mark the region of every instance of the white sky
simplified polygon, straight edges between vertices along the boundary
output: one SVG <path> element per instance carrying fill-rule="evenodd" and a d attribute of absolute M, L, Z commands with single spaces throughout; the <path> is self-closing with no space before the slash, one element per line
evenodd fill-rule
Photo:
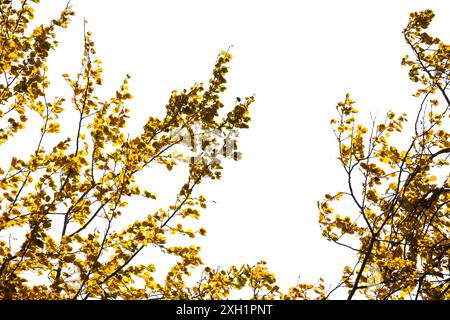
<path fill-rule="evenodd" d="M 73 0 L 73 6 L 77 14 L 68 30 L 59 33 L 60 48 L 51 58 L 50 74 L 55 80 L 55 92 L 60 95 L 67 91 L 60 74 L 77 72 L 82 48 L 83 16 L 89 21 L 87 27 L 93 34 L 99 58 L 104 62 L 105 96 L 112 95 L 127 72 L 131 75 L 131 91 L 136 98 L 130 104 L 134 118 L 130 125 L 140 129 L 148 115 L 161 115 L 172 89 L 185 89 L 194 83 L 208 80 L 218 53 L 232 45 L 233 57 L 225 100 L 230 108 L 236 96 L 257 95 L 251 110 L 251 127 L 241 135 L 240 146 L 245 156 L 241 162 L 226 162 L 223 180 L 205 184 L 201 190 L 208 200 L 214 200 L 205 211 L 200 224 L 209 231 L 202 243 L 204 261 L 211 266 L 248 263 L 266 259 L 282 285 L 294 284 L 299 276 L 305 281 L 315 281 L 322 276 L 332 285 L 340 276 L 344 265 L 354 263 L 350 252 L 322 239 L 318 221 L 317 201 L 326 193 L 334 193 L 345 188 L 344 176 L 337 162 L 337 149 L 329 121 L 335 114 L 335 105 L 350 91 L 362 114 L 378 110 L 381 115 L 390 108 L 401 113 L 417 106 L 411 95 L 413 88 L 408 82 L 406 69 L 400 66 L 400 60 L 408 50 L 400 33 L 407 22 L 409 12 L 431 8 L 437 14 L 431 30 L 442 39 L 449 41 L 450 2 L 446 1 L 345 1 L 282 1 L 243 0 L 215 1 Z M 55 15 L 65 5 L 64 1 L 46 0 L 37 10 L 39 20 Z M 179 186 L 174 179 L 158 178 L 154 174 L 146 179 L 166 192 L 176 192 Z"/>

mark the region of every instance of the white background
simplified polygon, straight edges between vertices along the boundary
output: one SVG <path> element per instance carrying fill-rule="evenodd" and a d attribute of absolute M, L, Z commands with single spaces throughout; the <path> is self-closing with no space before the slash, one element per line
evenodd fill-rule
<path fill-rule="evenodd" d="M 353 263 L 353 256 L 350 252 L 324 240 L 319 227 L 316 203 L 324 194 L 345 190 L 345 178 L 337 160 L 337 149 L 329 121 L 335 114 L 335 103 L 344 99 L 346 92 L 351 93 L 363 118 L 371 111 L 382 114 L 390 109 L 400 112 L 413 112 L 418 104 L 411 96 L 414 87 L 409 83 L 406 69 L 400 66 L 401 57 L 409 51 L 400 33 L 407 23 L 409 12 L 431 8 L 438 14 L 429 31 L 449 42 L 450 3 L 446 1 L 334 1 L 267 1 L 257 0 L 201 1 L 77 0 L 72 2 L 77 14 L 68 30 L 59 32 L 60 46 L 50 59 L 50 76 L 54 81 L 53 94 L 64 95 L 68 92 L 60 74 L 78 72 L 83 40 L 83 17 L 88 20 L 87 29 L 92 31 L 99 58 L 103 60 L 105 84 L 102 94 L 112 96 L 126 73 L 131 75 L 131 91 L 135 97 L 130 104 L 132 111 L 131 129 L 138 132 L 148 115 L 162 115 L 171 90 L 187 88 L 194 83 L 208 80 L 218 53 L 232 45 L 231 52 L 234 57 L 228 79 L 229 89 L 223 98 L 230 108 L 236 96 L 257 95 L 251 110 L 252 121 L 249 129 L 242 133 L 240 147 L 244 154 L 242 162 L 226 162 L 222 180 L 204 184 L 200 191 L 211 201 L 200 222 L 208 231 L 208 236 L 200 242 L 205 263 L 213 267 L 267 260 L 283 287 L 294 284 L 297 280 L 314 282 L 323 276 L 329 285 L 335 283 L 340 276 L 344 265 Z M 175 182 L 176 169 L 171 177 L 154 175 L 143 178 L 172 198 L 179 186 Z M 64 7 L 65 1 L 45 0 L 37 8 L 38 22 L 53 17 Z"/>

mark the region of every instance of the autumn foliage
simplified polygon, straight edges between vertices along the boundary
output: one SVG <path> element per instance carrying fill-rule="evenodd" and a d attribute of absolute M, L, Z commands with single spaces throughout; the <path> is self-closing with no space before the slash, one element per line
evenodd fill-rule
<path fill-rule="evenodd" d="M 447 131 L 450 103 L 448 94 L 450 46 L 425 32 L 435 14 L 431 10 L 418 13 L 412 13 L 403 35 L 412 52 L 412 56 L 406 55 L 401 62 L 408 68 L 410 80 L 418 84 L 418 88 L 414 95 L 419 103 L 412 109 L 413 119 L 408 123 L 406 114 L 398 115 L 391 111 L 379 124 L 374 118 L 370 128 L 358 123 L 356 119 L 358 111 L 349 95 L 336 106 L 339 117 L 332 122 L 339 147 L 339 160 L 347 175 L 347 190 L 331 195 L 326 195 L 324 201 L 319 202 L 321 226 L 325 237 L 356 252 L 357 258 L 355 265 L 346 267 L 340 286 L 349 287 L 348 298 L 361 297 L 376 299 L 446 299 L 450 297 L 449 257 L 450 251 L 450 178 L 449 173 L 450 135 Z M 334 209 L 343 199 L 349 199 L 355 209 L 353 215 L 347 215 L 349 203 L 345 212 L 341 213 Z"/>
<path fill-rule="evenodd" d="M 59 29 L 67 27 L 74 13 L 68 5 L 58 18 L 32 29 L 28 26 L 38 0 L 0 1 L 0 70 L 3 75 L 0 84 L 0 150 L 26 128 L 35 129 L 36 147 L 28 157 L 1 158 L 0 169 L 0 299 L 226 299 L 234 291 L 243 290 L 249 299 L 328 299 L 339 288 L 348 288 L 348 299 L 359 297 L 374 299 L 445 299 L 450 297 L 449 250 L 450 181 L 447 158 L 450 154 L 450 134 L 445 129 L 450 107 L 448 92 L 450 47 L 425 32 L 433 17 L 432 11 L 413 13 L 403 33 L 413 55 L 405 56 L 401 62 L 408 68 L 410 79 L 419 85 L 417 92 L 418 106 L 412 108 L 413 120 L 407 123 L 407 115 L 389 112 L 380 124 L 376 119 L 367 127 L 357 122 L 357 109 L 349 94 L 337 105 L 338 119 L 331 120 L 339 147 L 339 160 L 348 177 L 346 190 L 325 197 L 319 204 L 319 221 L 326 238 L 355 252 L 357 260 L 353 266 L 345 267 L 341 283 L 326 288 L 323 279 L 314 284 L 296 284 L 283 293 L 264 261 L 221 269 L 205 267 L 199 255 L 200 248 L 189 243 L 193 238 L 206 235 L 206 229 L 190 227 L 206 207 L 206 199 L 196 193 L 196 187 L 207 179 L 220 179 L 222 171 L 220 158 L 240 159 L 236 132 L 249 127 L 249 107 L 254 100 L 253 96 L 237 98 L 234 106 L 227 109 L 221 101 L 221 93 L 226 90 L 226 76 L 232 56 L 227 50 L 218 55 L 210 81 L 171 93 L 162 118 L 149 116 L 139 135 L 132 135 L 127 132 L 131 94 L 128 88 L 128 75 L 110 99 L 102 100 L 95 93 L 103 83 L 101 60 L 97 57 L 91 32 L 84 31 L 84 52 L 79 73 L 72 75 L 61 73 L 72 94 L 67 97 L 49 97 L 47 92 L 51 85 L 46 74 L 49 54 L 57 47 L 56 35 Z M 134 214 L 126 209 L 129 202 L 143 198 L 150 202 L 158 201 L 155 193 L 137 183 L 136 175 L 153 170 L 156 165 L 171 171 L 176 165 L 185 168 L 187 179 L 180 187 L 173 205 L 160 209 L 130 223 L 118 223 L 123 216 Z M 162 280 L 155 278 L 159 262 L 142 254 L 148 247 L 157 248 L 164 256 L 176 258 Z M 63 136 L 61 118 L 65 112 L 75 112 L 74 128 L 72 136 Z M 405 136 L 404 127 L 411 124 L 413 135 Z M 342 214 L 337 209 L 340 201 L 346 205 Z M 200 149 L 192 140 L 201 136 Z M 33 128 L 30 118 L 40 125 Z M 393 139 L 400 134 L 404 139 Z"/>
<path fill-rule="evenodd" d="M 180 235 L 190 238 L 206 234 L 204 229 L 193 230 L 183 227 L 183 220 L 200 218 L 200 209 L 206 207 L 205 198 L 194 194 L 194 188 L 204 180 L 220 178 L 222 167 L 217 159 L 218 153 L 239 160 L 237 142 L 230 133 L 248 127 L 248 109 L 254 97 L 237 98 L 235 106 L 221 117 L 218 112 L 224 107 L 219 96 L 225 89 L 225 79 L 231 54 L 223 51 L 218 57 L 209 84 L 199 83 L 186 90 L 172 92 L 163 118 L 149 117 L 140 134 L 131 137 L 126 131 L 128 112 L 127 103 L 132 97 L 128 90 L 128 75 L 110 100 L 102 101 L 96 96 L 96 88 L 102 85 L 102 62 L 97 58 L 90 32 L 85 32 L 81 71 L 74 75 L 62 74 L 73 95 L 51 99 L 45 94 L 51 83 L 46 76 L 48 54 L 57 47 L 56 33 L 59 28 L 66 28 L 73 12 L 69 6 L 55 19 L 30 31 L 28 26 L 33 17 L 33 1 L 21 1 L 4 1 L 0 2 L 1 22 L 1 72 L 5 79 L 0 85 L 0 143 L 4 144 L 25 128 L 29 117 L 37 115 L 43 124 L 38 129 L 35 152 L 26 158 L 12 157 L 10 163 L 2 163 L 0 186 L 0 236 L 0 297 L 5 299 L 130 299 L 219 298 L 226 296 L 231 287 L 243 287 L 252 280 L 254 289 L 270 287 L 267 283 L 273 283 L 264 266 L 232 268 L 226 273 L 211 269 L 205 270 L 197 286 L 187 287 L 185 281 L 192 269 L 201 265 L 202 261 L 198 255 L 200 248 L 191 245 L 177 246 L 171 244 L 171 238 Z M 128 202 L 139 196 L 155 202 L 156 195 L 135 183 L 135 174 L 143 172 L 151 165 L 160 165 L 170 169 L 183 163 L 188 171 L 187 180 L 182 185 L 173 205 L 150 214 L 145 219 L 120 227 L 113 223 L 123 214 Z M 178 258 L 161 284 L 152 277 L 156 267 L 151 261 L 137 264 L 133 261 L 145 247 L 154 246 L 164 253 Z M 74 136 L 64 137 L 57 143 L 45 143 L 48 135 L 58 135 L 61 128 L 60 115 L 67 110 L 76 111 Z M 222 133 L 222 142 L 214 136 L 203 135 L 202 148 L 186 144 L 185 135 L 192 136 L 212 131 Z M 192 152 L 190 156 L 183 156 L 182 149 Z M 11 234 L 15 237 L 17 245 L 11 245 Z"/>

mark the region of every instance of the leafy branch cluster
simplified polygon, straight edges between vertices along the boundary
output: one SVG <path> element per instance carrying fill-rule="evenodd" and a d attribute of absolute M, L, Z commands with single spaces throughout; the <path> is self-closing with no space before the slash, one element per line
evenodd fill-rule
<path fill-rule="evenodd" d="M 449 234 L 450 220 L 450 178 L 448 171 L 450 148 L 450 136 L 446 130 L 446 122 L 450 115 L 449 82 L 449 68 L 450 46 L 424 32 L 435 15 L 430 9 L 419 13 L 412 13 L 408 24 L 403 33 L 406 42 L 413 53 L 413 57 L 405 56 L 401 63 L 408 67 L 410 80 L 420 85 L 414 95 L 420 102 L 415 114 L 413 133 L 406 147 L 393 138 L 404 132 L 407 114 L 397 115 L 393 112 L 388 113 L 384 122 L 378 124 L 374 118 L 370 129 L 357 123 L 355 103 L 348 94 L 345 100 L 336 106 L 340 118 L 332 120 L 340 152 L 339 160 L 347 175 L 348 191 L 326 196 L 324 201 L 319 202 L 321 227 L 325 238 L 356 251 L 358 257 L 356 265 L 346 267 L 340 284 L 349 288 L 349 300 L 357 293 L 368 298 L 383 299 L 445 299 L 449 297 L 450 281 L 449 261 L 450 243 Z M 342 216 L 334 212 L 333 203 L 346 197 L 355 205 L 356 215 Z"/>

